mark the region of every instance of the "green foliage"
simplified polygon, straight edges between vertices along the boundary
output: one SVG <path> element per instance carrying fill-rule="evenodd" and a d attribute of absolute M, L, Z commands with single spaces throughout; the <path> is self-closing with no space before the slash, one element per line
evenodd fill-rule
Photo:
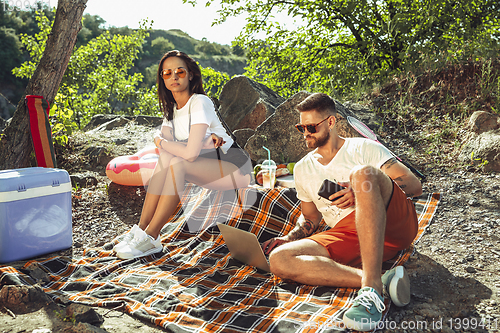
<path fill-rule="evenodd" d="M 60 309 L 62 310 L 53 310 L 54 313 L 56 317 L 58 317 L 61 321 L 66 322 L 71 322 L 72 324 L 76 324 L 76 318 L 75 314 L 70 315 L 72 316 L 67 316 L 64 310 Z"/>
<path fill-rule="evenodd" d="M 91 40 L 86 44 L 76 48 L 73 52 L 54 103 L 53 112 L 56 122 L 54 126 L 54 140 L 63 144 L 67 142 L 67 138 L 77 126 L 84 126 L 95 114 L 158 114 L 157 104 L 152 102 L 156 93 L 151 89 L 142 89 L 138 87 L 143 77 L 141 73 L 128 74 L 141 49 L 144 40 L 148 33 L 145 21 L 140 28 L 129 35 L 113 35 L 108 31 Z M 45 43 L 51 28 L 51 24 L 45 15 L 41 14 L 37 17 L 40 30 L 34 37 L 27 35 L 22 35 L 22 41 L 32 58 L 13 70 L 16 76 L 29 78 L 33 74 L 45 48 Z"/>
<path fill-rule="evenodd" d="M 232 48 L 232 53 L 237 56 L 245 56 L 245 50 L 239 45 L 237 43 L 233 43 Z"/>
<path fill-rule="evenodd" d="M 236 49 L 242 54 L 239 56 L 235 55 L 232 48 L 228 46 L 209 42 L 205 39 L 198 41 L 182 31 L 177 29 L 170 30 L 150 30 L 150 35 L 145 40 L 143 46 L 143 51 L 139 54 L 139 58 L 135 62 L 134 71 L 142 73 L 144 77 L 141 87 L 149 88 L 156 85 L 157 66 L 163 54 L 168 51 L 175 49 L 187 53 L 197 61 L 204 67 L 211 67 L 218 71 L 227 73 L 230 76 L 243 73 L 246 62 L 246 58 L 242 56 L 245 52 L 238 46 Z"/>
<path fill-rule="evenodd" d="M 82 29 L 78 32 L 77 46 L 85 45 L 87 43 L 92 39 L 97 37 L 102 34 L 105 30 L 101 27 L 105 22 L 105 20 L 98 16 L 89 14 L 84 14 L 83 18 Z"/>
<path fill-rule="evenodd" d="M 23 79 L 16 77 L 12 74 L 12 69 L 21 65 L 21 63 L 29 58 L 29 54 L 20 42 L 20 34 L 26 34 L 33 36 L 40 31 L 36 21 L 37 11 L 43 11 L 45 15 L 51 20 L 55 17 L 55 12 L 45 4 L 41 2 L 34 3 L 30 6 L 30 10 L 13 10 L 8 1 L 4 1 L 0 6 L 0 85 L 0 89 L 4 91 L 11 91 L 9 98 L 12 101 L 18 101 L 22 96 L 28 81 L 27 79 Z M 15 109 L 13 110 L 8 110 L 6 114 L 12 114 Z M 22 4 L 18 1 L 18 5 Z"/>
<path fill-rule="evenodd" d="M 143 70 L 144 74 L 143 86 L 151 88 L 156 86 L 158 64 L 153 64 Z"/>
<path fill-rule="evenodd" d="M 163 54 L 169 51 L 170 50 L 174 49 L 174 44 L 172 43 L 167 39 L 163 37 L 159 37 L 151 41 L 151 45 L 152 51 L 156 54 Z"/>
<path fill-rule="evenodd" d="M 199 53 L 203 53 L 209 55 L 229 55 L 230 53 L 230 49 L 226 46 L 221 45 L 216 43 L 211 43 L 206 40 L 206 38 L 203 38 L 201 42 L 200 42 L 196 45 L 195 50 Z"/>
<path fill-rule="evenodd" d="M 100 113 L 107 114 L 119 113 L 124 114 L 152 114 L 156 112 L 154 104 L 148 106 L 148 102 L 152 93 L 149 89 L 138 89 L 139 85 L 144 77 L 139 72 L 131 75 L 127 73 L 132 67 L 141 49 L 147 30 L 144 25 L 129 35 L 113 35 L 107 31 L 83 46 L 75 50 L 72 56 L 60 90 L 66 96 L 71 96 L 70 106 L 76 111 L 76 118 L 85 125 L 92 116 Z M 65 89 L 75 89 L 79 94 L 73 95 L 70 90 L 65 94 Z M 78 110 L 85 110 L 81 114 Z"/>
<path fill-rule="evenodd" d="M 39 29 L 36 18 L 38 12 L 43 12 L 46 17 L 51 21 L 55 18 L 55 12 L 49 7 L 47 3 L 39 2 L 30 7 L 30 10 L 14 10 L 9 6 L 8 1 L 4 1 L 0 7 L 0 25 L 15 30 L 16 35 L 23 34 L 33 35 L 39 31 Z"/>
<path fill-rule="evenodd" d="M 156 73 L 158 61 L 165 52 L 173 49 L 177 49 L 185 52 L 200 62 L 201 66 L 214 68 L 218 71 L 225 72 L 230 76 L 243 73 L 246 62 L 243 49 L 237 45 L 232 47 L 211 43 L 206 40 L 200 41 L 193 38 L 181 30 L 175 29 L 166 31 L 148 29 L 143 42 L 132 61 L 132 66 L 126 71 L 128 76 L 138 73 L 143 75 L 142 80 L 137 80 L 136 92 L 140 90 L 142 98 L 134 102 L 130 101 L 117 104 L 119 109 L 123 104 L 129 113 L 147 112 L 154 113 L 157 109 L 157 102 L 150 103 L 155 92 L 150 89 L 156 85 Z M 0 88 L 8 87 L 12 92 L 11 100 L 16 101 L 22 97 L 22 93 L 42 54 L 47 34 L 50 30 L 50 23 L 55 19 L 55 11 L 39 2 L 38 9 L 24 10 L 10 10 L 7 3 L 0 8 Z M 101 35 L 110 34 L 107 39 L 114 43 L 111 37 L 118 36 L 132 37 L 136 30 L 125 27 L 115 27 L 105 28 L 103 19 L 96 15 L 84 14 L 82 28 L 78 34 L 75 51 L 87 45 Z M 74 110 L 74 117 L 84 125 L 85 117 Z M 43 12 L 45 22 L 41 22 L 39 12 Z M 18 68 L 16 72 L 18 76 L 13 75 L 13 68 Z M 80 85 L 77 90 L 82 92 Z M 76 104 L 72 101 L 71 106 Z M 113 95 L 111 101 L 115 100 Z"/>
<path fill-rule="evenodd" d="M 196 40 L 180 30 L 176 29 L 166 31 L 164 30 L 152 30 L 149 38 L 145 39 L 150 43 L 151 47 L 148 47 L 148 44 L 144 45 L 145 53 L 152 57 L 156 60 L 159 60 L 164 53 L 155 53 L 152 49 L 152 41 L 160 37 L 165 39 L 172 43 L 173 47 L 172 49 L 177 49 L 184 52 L 188 54 L 194 54 L 196 53 L 195 49 L 197 42 Z M 169 51 L 169 49 L 165 51 Z"/>
<path fill-rule="evenodd" d="M 50 115 L 53 120 L 52 129 L 53 137 L 53 141 L 63 146 L 67 144 L 69 140 L 69 137 L 78 126 L 74 120 L 74 113 L 72 109 L 69 104 L 70 99 L 60 93 L 58 93 L 55 98 L 54 102 L 50 109 Z"/>
<path fill-rule="evenodd" d="M 0 27 L 0 43 L 2 46 L 0 49 L 0 63 L 4 64 L 0 69 L 0 76 L 4 78 L 11 76 L 12 75 L 8 69 L 20 65 L 19 59 L 21 55 L 21 44 L 15 33 L 14 29 L 9 29 L 4 27 Z"/>
<path fill-rule="evenodd" d="M 219 72 L 210 67 L 204 68 L 200 66 L 203 79 L 203 85 L 205 90 L 208 95 L 212 97 L 219 98 L 221 92 L 223 87 L 229 80 L 229 76 L 225 73 Z"/>
<path fill-rule="evenodd" d="M 498 50 L 500 3 L 496 0 L 383 0 L 364 0 L 360 1 L 348 0 L 315 1 L 292 0 L 288 1 L 274 0 L 221 0 L 220 23 L 230 16 L 247 14 L 247 25 L 236 42 L 246 50 L 249 61 L 248 74 L 285 96 L 300 89 L 347 94 L 360 87 L 368 87 L 374 82 L 382 82 L 385 78 L 412 65 L 421 54 L 437 53 L 451 49 L 464 51 L 460 57 L 468 57 L 472 54 L 495 54 Z M 299 27 L 287 27 L 275 22 L 274 16 L 279 13 L 304 21 Z M 207 0 L 209 5 L 214 0 Z M 184 0 L 190 3 L 197 2 Z"/>
<path fill-rule="evenodd" d="M 486 160 L 479 157 L 475 157 L 475 154 L 472 150 L 470 160 L 471 161 L 471 165 L 475 165 L 480 168 L 484 167 L 490 162 Z"/>
<path fill-rule="evenodd" d="M 40 61 L 44 51 L 45 47 L 46 41 L 51 30 L 52 24 L 47 17 L 42 13 L 36 17 L 40 31 L 33 36 L 26 34 L 20 34 L 21 42 L 29 53 L 31 60 L 24 62 L 19 68 L 15 68 L 11 71 L 15 76 L 23 78 L 30 78 L 33 74 L 37 66 Z"/>

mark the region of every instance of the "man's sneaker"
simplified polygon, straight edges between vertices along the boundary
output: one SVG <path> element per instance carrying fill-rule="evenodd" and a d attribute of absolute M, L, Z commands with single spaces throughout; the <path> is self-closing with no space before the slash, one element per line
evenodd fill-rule
<path fill-rule="evenodd" d="M 358 296 L 354 299 L 353 306 L 344 313 L 343 318 L 344 325 L 348 328 L 359 331 L 367 331 L 374 330 L 382 319 L 382 312 L 385 310 L 384 299 L 375 289 L 368 287 L 364 287 L 358 291 Z"/>
<path fill-rule="evenodd" d="M 117 257 L 121 259 L 128 259 L 141 257 L 157 253 L 162 251 L 163 247 L 160 240 L 160 235 L 156 240 L 151 236 L 147 234 L 141 230 L 142 232 L 138 232 L 128 245 L 118 249 L 116 253 Z"/>
<path fill-rule="evenodd" d="M 410 282 L 408 274 L 403 266 L 398 266 L 394 268 L 385 272 L 382 278 L 382 282 L 393 303 L 397 306 L 401 307 L 407 305 L 410 301 Z"/>
<path fill-rule="evenodd" d="M 116 252 L 118 252 L 118 250 L 127 245 L 135 236 L 137 232 L 141 231 L 143 230 L 139 228 L 138 225 L 134 225 L 123 237 L 123 239 L 113 247 L 113 251 Z"/>

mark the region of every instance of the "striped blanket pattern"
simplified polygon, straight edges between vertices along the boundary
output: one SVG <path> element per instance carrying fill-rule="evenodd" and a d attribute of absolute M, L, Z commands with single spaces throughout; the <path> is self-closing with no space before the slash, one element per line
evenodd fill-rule
<path fill-rule="evenodd" d="M 250 188 L 224 192 L 207 190 L 189 183 L 176 213 L 162 230 L 163 252 L 140 259 L 118 260 L 110 250 L 117 240 L 100 248 L 88 249 L 81 258 L 54 257 L 36 262 L 50 277 L 50 282 L 38 282 L 47 294 L 57 301 L 64 303 L 76 302 L 94 306 L 114 308 L 121 305 L 123 310 L 135 317 L 155 324 L 171 332 L 333 332 L 342 327 L 342 314 L 356 296 L 356 290 L 351 288 L 336 288 L 302 285 L 280 279 L 272 274 L 241 263 L 231 257 L 215 223 L 222 222 L 256 234 L 260 242 L 288 233 L 293 227 L 300 214 L 300 204 L 294 189 L 280 188 L 269 190 Z M 432 219 L 439 201 L 439 194 L 429 194 L 415 200 L 420 226 L 415 242 L 420 238 Z M 37 281 L 29 275 L 29 271 L 0 265 L 0 284 L 34 285 Z M 413 252 L 413 245 L 394 260 L 394 265 L 403 264 Z M 322 223 L 321 230 L 329 228 Z M 24 267 L 28 267 L 34 261 L 29 261 Z"/>
<path fill-rule="evenodd" d="M 41 96 L 31 95 L 27 95 L 25 98 L 25 102 L 28 109 L 30 128 L 37 165 L 41 167 L 53 168 L 57 166 L 55 154 L 52 139 L 52 135 L 50 123 L 48 116 L 49 116 L 50 107 L 48 101 Z"/>

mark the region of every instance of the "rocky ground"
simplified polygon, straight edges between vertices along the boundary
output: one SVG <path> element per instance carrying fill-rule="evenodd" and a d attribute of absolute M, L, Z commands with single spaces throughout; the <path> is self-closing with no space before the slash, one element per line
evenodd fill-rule
<path fill-rule="evenodd" d="M 407 156 L 411 143 L 392 140 L 386 136 L 391 147 L 397 153 L 406 157 L 426 175 L 427 179 L 423 184 L 424 192 L 438 192 L 442 194 L 442 199 L 431 225 L 416 247 L 415 253 L 406 265 L 411 277 L 412 291 L 412 302 L 405 307 L 399 308 L 392 306 L 382 328 L 385 332 L 500 332 L 500 239 L 497 233 L 500 225 L 500 174 L 487 174 L 470 166 L 445 165 L 419 159 L 417 154 Z M 110 182 L 105 175 L 105 166 L 112 156 L 133 154 L 152 138 L 151 127 L 129 125 L 102 132 L 77 133 L 71 139 L 71 148 L 60 155 L 59 167 L 67 169 L 80 182 L 73 191 L 73 247 L 58 254 L 79 257 L 85 249 L 100 246 L 127 230 L 138 221 L 145 193 L 141 187 L 125 187 Z M 142 332 L 162 332 L 162 329 L 137 320 L 115 309 L 96 308 L 90 313 L 94 326 L 81 321 L 62 307 L 51 302 L 35 292 L 34 296 L 24 290 L 17 299 L 0 297 L 0 332 L 128 332 L 135 330 Z M 19 267 L 26 262 L 16 262 L 11 265 Z M 22 304 L 28 300 L 31 305 Z"/>

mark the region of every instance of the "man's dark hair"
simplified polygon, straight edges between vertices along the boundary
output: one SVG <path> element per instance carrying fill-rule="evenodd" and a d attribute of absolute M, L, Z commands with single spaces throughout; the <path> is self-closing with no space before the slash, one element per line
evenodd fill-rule
<path fill-rule="evenodd" d="M 297 110 L 300 112 L 302 112 L 314 110 L 322 114 L 327 115 L 327 114 L 332 115 L 336 115 L 336 111 L 335 102 L 331 97 L 326 94 L 320 93 L 314 93 L 309 96 L 296 106 Z"/>

